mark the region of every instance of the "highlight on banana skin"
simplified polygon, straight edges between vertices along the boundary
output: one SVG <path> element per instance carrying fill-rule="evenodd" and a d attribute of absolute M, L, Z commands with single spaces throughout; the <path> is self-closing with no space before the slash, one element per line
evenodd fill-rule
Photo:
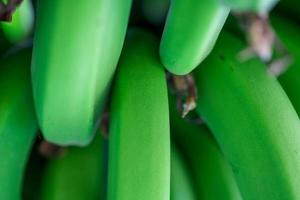
<path fill-rule="evenodd" d="M 295 0 L 93 0 L 76 2 L 69 0 L 0 0 L 0 200 L 201 200 L 300 200 L 300 45 L 300 2 Z"/>

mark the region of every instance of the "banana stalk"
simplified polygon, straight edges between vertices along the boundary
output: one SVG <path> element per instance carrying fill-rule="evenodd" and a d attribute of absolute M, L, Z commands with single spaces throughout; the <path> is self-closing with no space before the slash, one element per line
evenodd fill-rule
<path fill-rule="evenodd" d="M 25 168 L 38 128 L 38 126 L 34 111 L 30 81 L 30 65 L 31 51 L 27 49 L 1 59 L 0 88 L 1 93 L 0 102 L 0 153 L 1 157 L 0 162 L 0 177 L 1 181 L 0 188 L 0 199 L 7 200 L 14 200 L 21 199 L 22 185 L 23 175 Z"/>
<path fill-rule="evenodd" d="M 77 200 L 86 200 L 105 199 L 104 172 L 104 141 L 100 132 L 97 132 L 96 136 L 92 143 L 88 146 L 83 148 L 81 147 L 72 147 L 65 149 L 63 154 L 49 161 L 46 168 L 43 179 L 40 200 L 64 200 L 68 199 Z"/>
<path fill-rule="evenodd" d="M 70 0 L 48 1 L 39 0 L 37 7 L 37 18 L 34 42 L 34 48 L 32 66 L 32 77 L 35 105 L 40 125 L 44 136 L 49 141 L 61 145 L 78 145 L 83 146 L 88 144 L 92 140 L 95 127 L 95 123 L 101 110 L 112 77 L 120 54 L 124 39 L 131 5 L 131 0 L 95 0 L 83 1 L 79 3 Z"/>
<path fill-rule="evenodd" d="M 128 39 L 124 48 L 120 59 L 113 92 L 111 110 L 109 141 L 109 159 L 108 200 L 154 200 L 165 200 L 170 198 L 170 144 L 167 88 L 163 66 L 159 63 L 159 58 L 157 54 L 158 43 L 156 39 L 153 35 L 142 30 L 132 30 L 128 35 Z"/>
<path fill-rule="evenodd" d="M 215 43 L 229 13 L 229 8 L 223 5 L 217 0 L 193 0 L 185 1 L 175 0 L 171 2 L 160 46 L 160 54 L 161 60 L 165 67 L 171 72 L 178 75 L 183 75 L 188 73 L 194 69 L 201 62 L 205 59 L 212 49 Z"/>
<path fill-rule="evenodd" d="M 300 125 L 298 116 L 286 94 L 274 76 L 268 73 L 265 66 L 257 59 L 251 59 L 242 63 L 237 58 L 237 53 L 241 51 L 244 47 L 243 43 L 232 35 L 224 32 L 221 37 L 214 51 L 211 55 L 195 73 L 196 80 L 199 94 L 197 110 L 214 134 L 221 148 L 233 169 L 238 184 L 244 200 L 251 199 L 261 200 L 270 199 L 276 200 L 289 199 L 296 199 L 300 198 L 299 187 L 300 189 L 300 155 L 299 151 L 300 141 Z"/>

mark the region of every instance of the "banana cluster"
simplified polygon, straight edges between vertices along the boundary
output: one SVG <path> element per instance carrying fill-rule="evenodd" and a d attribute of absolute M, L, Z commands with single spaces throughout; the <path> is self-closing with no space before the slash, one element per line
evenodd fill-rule
<path fill-rule="evenodd" d="M 78 2 L 67 0 L 25 0 L 16 8 L 8 7 L 14 0 L 0 1 L 0 14 L 4 15 L 4 9 L 12 11 L 11 21 L 0 22 L 0 200 L 94 200 L 98 199 L 117 200 L 293 200 L 300 199 L 300 91 L 300 38 L 299 3 L 295 0 L 140 0 L 93 0 Z"/>

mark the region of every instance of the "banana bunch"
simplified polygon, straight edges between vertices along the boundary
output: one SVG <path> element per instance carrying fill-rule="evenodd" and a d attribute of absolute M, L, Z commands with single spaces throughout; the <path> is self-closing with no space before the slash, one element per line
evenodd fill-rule
<path fill-rule="evenodd" d="M 32 79 L 35 104 L 38 120 L 44 136 L 48 141 L 63 145 L 76 145 L 83 146 L 88 144 L 92 141 L 94 131 L 107 94 L 110 83 L 121 51 L 127 25 L 130 10 L 131 0 L 100 0 L 84 1 L 80 3 L 76 3 L 70 0 L 62 0 L 58 1 L 38 1 L 37 6 L 37 16 L 34 39 L 32 66 Z"/>
<path fill-rule="evenodd" d="M 236 179 L 244 199 L 298 199 L 300 194 L 298 189 L 300 185 L 300 180 L 297 175 L 300 171 L 300 156 L 298 152 L 300 141 L 300 127 L 299 118 L 288 97 L 279 83 L 273 76 L 268 73 L 262 62 L 257 59 L 252 59 L 242 63 L 236 58 L 236 52 L 239 52 L 243 47 L 243 43 L 230 33 L 224 32 L 210 57 L 196 70 L 195 75 L 199 93 L 198 105 L 197 110 L 214 134 L 221 148 L 228 160 L 235 174 Z M 225 50 L 224 46 L 231 46 Z"/>
<path fill-rule="evenodd" d="M 297 5 L 293 0 L 189 0 L 185 1 L 173 0 L 94 0 L 79 2 L 69 0 L 51 1 L 12 0 L 0 2 L 0 19 L 12 19 L 11 22 L 1 22 L 0 43 L 0 200 L 97 200 L 221 200 L 300 200 L 300 125 L 299 121 L 300 107 L 300 25 L 296 6 L 289 12 L 289 5 Z M 16 10 L 8 5 L 19 5 Z M 249 50 L 254 51 L 250 56 Z"/>

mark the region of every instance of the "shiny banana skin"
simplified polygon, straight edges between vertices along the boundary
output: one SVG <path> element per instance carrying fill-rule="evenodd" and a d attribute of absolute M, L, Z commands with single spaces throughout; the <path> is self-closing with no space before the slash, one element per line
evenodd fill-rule
<path fill-rule="evenodd" d="M 62 154 L 49 160 L 45 170 L 43 179 L 40 200 L 64 200 L 68 199 L 77 200 L 100 200 L 105 199 L 105 189 L 104 183 L 105 179 L 104 172 L 104 142 L 103 137 L 99 131 L 92 142 L 86 147 L 72 147 L 66 148 Z"/>
<path fill-rule="evenodd" d="M 196 198 L 194 187 L 191 177 L 191 175 L 188 170 L 187 166 L 183 157 L 179 151 L 175 146 L 175 144 L 172 144 L 171 153 L 171 186 L 170 199 L 173 200 L 195 200 Z"/>
<path fill-rule="evenodd" d="M 172 73 L 179 75 L 183 75 L 189 73 L 203 61 L 212 49 L 224 24 L 229 13 L 229 8 L 223 5 L 217 0 L 190 0 L 188 1 L 172 0 L 161 40 L 160 49 L 160 54 L 161 60 L 166 69 Z"/>
<path fill-rule="evenodd" d="M 278 0 L 219 0 L 225 5 L 230 7 L 233 11 L 240 12 L 255 12 L 261 14 L 266 14 L 280 1 Z M 286 0 L 282 0 L 284 1 Z"/>
<path fill-rule="evenodd" d="M 243 43 L 232 35 L 228 33 L 224 32 L 221 36 L 214 50 L 211 55 L 195 72 L 195 77 L 198 88 L 198 93 L 197 110 L 214 134 L 226 158 L 232 167 L 239 187 L 244 200 L 258 200 L 262 199 L 285 200 L 300 199 L 299 189 L 300 185 L 300 156 L 299 152 L 300 140 L 300 126 L 299 119 L 296 112 L 286 94 L 274 76 L 267 72 L 266 67 L 256 58 L 243 62 L 237 60 L 237 53 L 241 51 L 244 47 Z"/>
<path fill-rule="evenodd" d="M 163 67 L 160 63 L 158 53 L 157 55 L 158 43 L 154 36 L 146 31 L 138 29 L 134 29 L 129 32 L 119 63 L 113 90 L 110 114 L 108 183 L 108 200 L 169 200 L 170 196 L 170 146 L 168 101 L 166 81 Z"/>
<path fill-rule="evenodd" d="M 23 1 L 19 7 L 18 6 L 12 17 L 12 21 L 10 22 L 1 22 L 2 30 L 5 36 L 10 42 L 14 43 L 19 42 L 27 38 L 28 36 L 31 32 L 33 27 L 34 19 L 34 14 L 33 7 L 31 1 L 32 0 L 23 0 Z"/>
<path fill-rule="evenodd" d="M 34 47 L 32 65 L 32 77 L 35 105 L 40 125 L 44 136 L 49 141 L 61 145 L 76 145 L 83 146 L 88 144 L 92 140 L 96 120 L 100 112 L 123 45 L 131 4 L 131 0 L 98 0 L 84 1 L 80 3 L 76 3 L 70 0 L 50 1 L 39 0 L 37 4 L 37 18 L 34 42 Z"/>
<path fill-rule="evenodd" d="M 181 151 L 185 159 L 193 181 L 197 199 L 208 200 L 242 200 L 242 198 L 233 173 L 232 169 L 222 153 L 219 147 L 206 126 L 202 125 L 197 125 L 192 122 L 189 122 L 181 118 L 176 108 L 175 99 L 172 95 L 169 95 L 170 122 L 172 139 L 173 138 Z"/>
<path fill-rule="evenodd" d="M 5 57 L 1 59 L 0 88 L 1 92 L 0 97 L 0 175 L 1 182 L 0 187 L 0 199 L 7 200 L 17 200 L 21 199 L 23 176 L 29 155 L 38 130 L 38 126 L 34 110 L 30 80 L 30 68 L 31 50 L 26 49 Z"/>
<path fill-rule="evenodd" d="M 300 28 L 297 27 L 297 25 L 282 17 L 272 15 L 271 20 L 273 28 L 280 40 L 288 51 L 292 59 L 288 69 L 283 74 L 278 77 L 280 83 L 289 97 L 299 116 L 300 116 L 300 95 L 299 91 L 300 81 L 300 47 L 299 49 L 300 39 L 299 37 L 300 33 Z"/>

